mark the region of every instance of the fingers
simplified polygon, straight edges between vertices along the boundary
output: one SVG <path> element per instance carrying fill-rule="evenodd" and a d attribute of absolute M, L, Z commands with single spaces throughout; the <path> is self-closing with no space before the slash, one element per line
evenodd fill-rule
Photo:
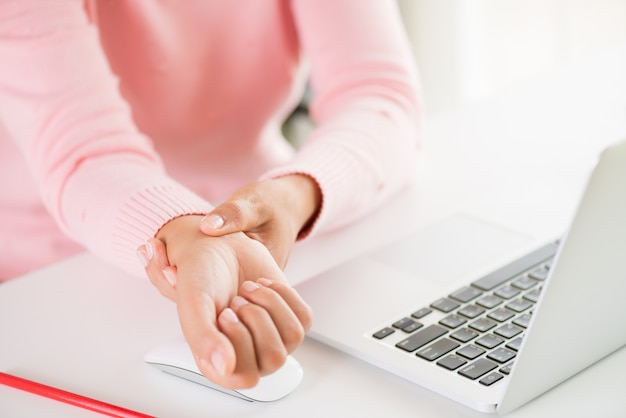
<path fill-rule="evenodd" d="M 236 358 L 236 367 L 233 374 L 229 377 L 230 387 L 235 388 L 248 388 L 256 385 L 260 376 L 257 364 L 254 343 L 251 335 L 247 328 L 239 319 L 237 315 L 231 308 L 227 308 L 222 311 L 218 318 L 218 323 L 222 331 L 227 335 L 235 350 Z"/>
<path fill-rule="evenodd" d="M 263 278 L 257 280 L 257 283 L 276 292 L 289 307 L 295 315 L 302 326 L 305 333 L 311 328 L 313 320 L 313 312 L 311 308 L 291 285 L 285 282 L 276 280 L 271 280 Z"/>
<path fill-rule="evenodd" d="M 218 206 L 202 219 L 200 224 L 200 228 L 203 233 L 212 236 L 219 236 L 234 232 L 245 231 L 250 231 L 262 225 L 266 220 L 258 206 L 253 204 L 249 199 L 236 199 L 229 200 Z"/>
<path fill-rule="evenodd" d="M 231 306 L 236 313 L 251 335 L 253 344 L 253 352 L 255 356 L 257 368 L 256 373 L 263 375 L 268 374 L 278 369 L 285 361 L 288 353 L 278 330 L 269 313 L 262 307 L 250 302 L 242 297 L 238 296 L 233 299 Z M 249 372 L 256 372 L 252 370 Z"/>
<path fill-rule="evenodd" d="M 177 275 L 176 268 L 169 265 L 165 244 L 161 240 L 155 239 L 151 239 L 137 249 L 137 254 L 144 267 L 149 279 L 161 294 L 169 299 L 174 301 L 176 296 L 175 287 L 176 279 Z"/>
<path fill-rule="evenodd" d="M 294 351 L 303 341 L 306 331 L 310 328 L 312 320 L 311 310 L 292 287 L 284 283 L 261 279 L 256 282 L 247 281 L 242 284 L 240 296 L 236 296 L 231 303 L 232 312 L 236 315 L 237 321 L 236 325 L 222 320 L 222 316 L 231 316 L 224 311 L 219 319 L 222 330 L 234 345 L 237 357 L 237 366 L 235 374 L 239 376 L 240 381 L 250 383 L 254 377 L 262 376 L 273 372 L 283 365 L 288 354 Z"/>

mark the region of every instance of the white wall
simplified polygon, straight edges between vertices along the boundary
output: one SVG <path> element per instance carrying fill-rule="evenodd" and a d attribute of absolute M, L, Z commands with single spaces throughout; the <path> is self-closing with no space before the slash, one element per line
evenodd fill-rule
<path fill-rule="evenodd" d="M 493 94 L 506 85 L 520 81 L 626 38 L 626 0 L 397 0 L 404 18 L 406 29 L 411 39 L 423 82 L 426 108 L 428 112 L 437 112 Z"/>

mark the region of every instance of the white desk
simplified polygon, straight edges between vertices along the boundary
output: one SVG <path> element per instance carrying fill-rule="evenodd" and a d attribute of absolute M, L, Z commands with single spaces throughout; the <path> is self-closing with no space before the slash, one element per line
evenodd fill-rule
<path fill-rule="evenodd" d="M 180 333 L 174 305 L 160 296 L 147 281 L 132 279 L 86 253 L 0 286 L 0 370 L 159 417 L 219 416 L 300 417 L 306 416 L 413 417 L 484 416 L 309 339 L 295 354 L 305 369 L 305 379 L 296 391 L 283 400 L 270 404 L 249 403 L 161 373 L 142 362 L 144 352 Z M 626 136 L 626 41 L 575 66 L 548 73 L 481 103 L 428 119 L 425 128 L 424 147 L 414 187 L 379 213 L 342 232 L 300 244 L 295 250 L 286 272 L 296 282 L 393 238 L 389 233 L 401 215 L 414 229 L 443 217 L 461 207 L 477 213 L 491 215 L 495 221 L 513 225 L 536 237 L 551 236 L 562 232 L 595 156 L 605 145 Z M 626 349 L 622 349 L 515 412 L 511 417 L 572 416 L 623 416 L 626 406 L 624 375 L 626 371 Z M 0 417 L 94 417 L 99 415 L 0 385 Z M 379 241 L 364 238 L 373 236 L 382 237 Z"/>

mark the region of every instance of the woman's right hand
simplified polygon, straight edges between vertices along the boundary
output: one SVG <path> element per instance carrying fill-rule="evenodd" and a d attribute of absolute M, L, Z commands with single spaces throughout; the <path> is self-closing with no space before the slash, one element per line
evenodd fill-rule
<path fill-rule="evenodd" d="M 151 240 L 139 249 L 142 259 L 147 260 L 146 271 L 152 282 L 162 294 L 176 302 L 181 327 L 200 370 L 211 381 L 228 388 L 244 388 L 254 386 L 260 377 L 276 370 L 285 362 L 286 356 L 299 346 L 312 322 L 311 309 L 288 283 L 282 271 L 264 245 L 240 232 L 217 237 L 212 237 L 202 234 L 199 226 L 202 216 L 188 215 L 172 220 L 159 231 L 156 240 Z M 171 284 L 163 273 L 163 268 L 170 272 Z"/>

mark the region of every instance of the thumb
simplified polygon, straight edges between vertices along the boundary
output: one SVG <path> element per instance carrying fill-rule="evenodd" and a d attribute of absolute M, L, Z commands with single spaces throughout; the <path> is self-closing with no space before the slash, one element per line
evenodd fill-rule
<path fill-rule="evenodd" d="M 215 306 L 211 301 L 195 292 L 190 291 L 181 285 L 177 292 L 177 301 L 178 313 L 183 333 L 192 352 L 196 363 L 199 369 L 204 376 L 213 382 L 222 385 L 227 384 L 229 376 L 234 372 L 236 365 L 236 354 L 231 342 L 218 328 L 217 323 Z"/>
<path fill-rule="evenodd" d="M 229 378 L 235 370 L 236 364 L 236 359 L 234 350 L 231 344 L 221 332 L 214 330 L 217 332 L 205 332 L 203 337 L 198 336 L 189 338 L 188 342 L 199 370 L 208 379 L 217 384 L 225 387 L 228 386 Z"/>
<path fill-rule="evenodd" d="M 200 221 L 200 229 L 204 234 L 212 236 L 220 236 L 236 232 L 245 232 L 250 231 L 262 225 L 264 221 L 258 210 L 253 207 L 247 199 L 238 199 L 236 200 L 230 200 L 223 203 L 215 208 Z"/>

